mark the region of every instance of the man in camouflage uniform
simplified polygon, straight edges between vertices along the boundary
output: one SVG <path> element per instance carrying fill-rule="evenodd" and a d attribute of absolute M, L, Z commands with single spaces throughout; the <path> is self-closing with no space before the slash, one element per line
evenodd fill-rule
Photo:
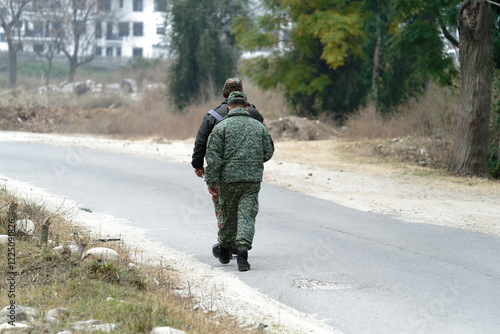
<path fill-rule="evenodd" d="M 205 114 L 201 124 L 195 141 L 192 159 L 192 163 L 195 173 L 198 177 L 203 177 L 204 171 L 204 160 L 208 138 L 215 125 L 228 115 L 228 98 L 229 94 L 235 91 L 243 92 L 242 81 L 238 78 L 228 78 L 223 86 L 222 93 L 224 99 L 220 105 L 214 108 Z M 263 117 L 253 105 L 247 103 L 249 113 L 251 117 L 263 123 Z M 215 213 L 219 227 L 220 229 L 220 208 L 218 195 L 216 195 L 211 197 L 214 203 Z"/>
<path fill-rule="evenodd" d="M 263 164 L 271 158 L 274 152 L 273 142 L 264 125 L 249 116 L 246 95 L 242 92 L 234 92 L 229 95 L 228 102 L 228 115 L 225 119 L 215 126 L 208 140 L 206 156 L 207 162 L 205 177 L 211 195 L 219 195 L 221 225 L 218 237 L 219 245 L 213 248 L 213 254 L 223 264 L 229 263 L 231 245 L 235 244 L 238 249 L 237 255 L 238 271 L 245 271 L 251 269 L 248 260 L 248 251 L 252 245 L 255 229 L 255 219 L 258 212 L 258 196 L 264 168 Z"/>

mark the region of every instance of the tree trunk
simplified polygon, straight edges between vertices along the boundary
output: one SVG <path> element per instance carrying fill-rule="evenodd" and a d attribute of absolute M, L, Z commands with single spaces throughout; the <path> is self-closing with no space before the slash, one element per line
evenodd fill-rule
<path fill-rule="evenodd" d="M 449 172 L 455 172 L 463 176 L 473 176 L 488 177 L 487 158 L 491 96 L 493 69 L 492 34 L 493 24 L 493 13 L 490 5 L 482 0 L 467 0 L 462 3 L 459 13 L 458 21 L 460 41 L 460 68 L 461 82 L 459 111 L 455 136 L 449 167 Z"/>
<path fill-rule="evenodd" d="M 17 48 L 13 43 L 9 43 L 8 51 L 9 57 L 9 83 L 11 87 L 15 86 L 17 82 Z"/>
<path fill-rule="evenodd" d="M 315 114 L 314 113 L 313 107 L 314 108 L 316 94 L 314 92 L 313 94 L 305 96 L 303 99 L 302 104 L 302 109 L 299 114 L 299 116 L 304 117 L 306 117 L 311 114 Z"/>
<path fill-rule="evenodd" d="M 381 28 L 380 15 L 381 14 L 377 13 L 377 27 L 376 29 L 377 37 L 374 48 L 372 77 L 371 84 L 372 96 L 375 108 L 375 110 L 378 110 L 378 80 L 380 69 L 380 51 L 382 39 L 381 32 Z"/>
<path fill-rule="evenodd" d="M 78 66 L 77 60 L 70 58 L 69 61 L 68 80 L 69 83 L 73 83 L 76 71 L 76 70 Z"/>
<path fill-rule="evenodd" d="M 52 67 L 52 62 L 53 60 L 51 55 L 48 59 L 47 69 L 45 74 L 46 78 L 46 84 L 47 88 L 49 86 L 50 78 Z"/>
<path fill-rule="evenodd" d="M 377 81 L 379 76 L 380 60 L 380 56 L 381 38 L 380 31 L 378 31 L 378 34 L 377 39 L 375 44 L 375 48 L 373 58 L 372 84 L 372 89 L 373 99 L 376 110 L 378 109 L 378 83 Z"/>

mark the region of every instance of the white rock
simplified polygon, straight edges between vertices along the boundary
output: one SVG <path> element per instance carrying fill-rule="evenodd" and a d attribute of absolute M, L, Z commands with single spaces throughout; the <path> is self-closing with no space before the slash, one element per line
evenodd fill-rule
<path fill-rule="evenodd" d="M 116 329 L 117 325 L 112 323 L 105 323 L 107 324 L 102 324 L 91 326 L 91 329 L 96 331 L 107 332 L 112 332 Z"/>
<path fill-rule="evenodd" d="M 47 317 L 46 318 L 46 322 L 52 326 L 55 327 L 57 326 L 58 322 L 57 318 L 53 317 L 49 317 L 51 316 Z"/>
<path fill-rule="evenodd" d="M 32 318 L 36 318 L 40 316 L 40 312 L 36 309 L 28 307 L 22 306 L 18 306 L 15 308 L 16 320 L 17 321 L 24 321 Z M 9 306 L 5 306 L 0 313 L 0 317 L 2 317 L 10 314 L 11 310 L 10 311 Z"/>
<path fill-rule="evenodd" d="M 90 257 L 95 258 L 99 260 L 107 260 L 118 261 L 120 258 L 119 254 L 115 251 L 111 249 L 103 247 L 98 247 L 90 249 L 89 250 L 85 252 L 82 258 L 85 258 Z"/>
<path fill-rule="evenodd" d="M 8 242 L 8 237 L 9 239 L 8 235 L 0 235 L 0 245 L 5 244 L 9 243 Z"/>
<path fill-rule="evenodd" d="M 28 235 L 34 235 L 35 225 L 31 220 L 27 219 L 16 220 L 16 231 L 18 231 Z"/>
<path fill-rule="evenodd" d="M 0 333 L 15 333 L 24 332 L 23 329 L 28 329 L 28 326 L 29 325 L 17 322 L 16 321 L 15 326 L 9 325 L 11 324 L 5 323 L 0 325 Z"/>
<path fill-rule="evenodd" d="M 102 324 L 101 324 L 99 320 L 96 320 L 92 319 L 90 320 L 84 321 L 80 321 L 73 323 L 72 324 L 73 329 L 80 331 L 92 331 L 111 332 L 115 330 L 117 326 L 118 325 L 110 323 Z"/>
<path fill-rule="evenodd" d="M 62 252 L 63 251 L 65 246 L 69 249 L 71 252 L 73 256 L 80 258 L 82 255 L 84 248 L 84 246 L 73 241 L 69 241 L 64 247 L 63 245 L 62 245 L 55 247 L 54 246 L 54 250 L 58 252 Z"/>
<path fill-rule="evenodd" d="M 56 318 L 56 319 L 69 314 L 69 310 L 63 307 L 58 307 L 60 308 L 55 308 L 48 311 L 45 316 L 47 318 L 51 317 Z"/>
<path fill-rule="evenodd" d="M 156 327 L 149 333 L 152 334 L 186 334 L 186 332 L 176 329 L 169 327 Z"/>

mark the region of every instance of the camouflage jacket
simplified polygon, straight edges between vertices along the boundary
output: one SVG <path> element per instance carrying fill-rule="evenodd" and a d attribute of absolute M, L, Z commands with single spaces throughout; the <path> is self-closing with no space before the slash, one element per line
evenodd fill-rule
<path fill-rule="evenodd" d="M 228 116 L 216 125 L 213 130 L 208 139 L 206 155 L 207 165 L 205 172 L 205 180 L 210 188 L 219 182 L 229 183 L 236 182 L 261 182 L 264 168 L 263 163 L 271 159 L 274 152 L 274 147 L 273 142 L 264 125 L 250 116 L 246 109 L 242 108 L 235 108 L 229 112 Z"/>
<path fill-rule="evenodd" d="M 215 126 L 218 122 L 214 116 L 207 112 L 204 117 L 201 124 L 196 137 L 192 157 L 192 163 L 193 168 L 202 168 L 204 165 L 204 161 L 206 153 L 206 147 L 209 135 Z M 228 100 L 226 97 L 223 102 L 218 106 L 212 109 L 217 113 L 223 118 L 227 116 L 227 110 Z M 255 107 L 254 105 L 248 104 L 249 108 L 248 111 L 251 117 L 263 123 L 264 120 L 263 117 Z"/>

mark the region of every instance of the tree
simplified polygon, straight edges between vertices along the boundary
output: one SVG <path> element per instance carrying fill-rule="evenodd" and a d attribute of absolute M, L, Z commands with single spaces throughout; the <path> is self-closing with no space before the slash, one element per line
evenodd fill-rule
<path fill-rule="evenodd" d="M 69 62 L 68 75 L 68 82 L 73 82 L 77 68 L 94 60 L 96 47 L 96 38 L 99 22 L 101 22 L 106 18 L 112 20 L 112 13 L 105 9 L 99 6 L 103 4 L 102 0 L 62 0 L 61 10 L 61 14 L 58 19 L 53 22 L 54 28 L 54 37 L 58 42 L 58 49 L 65 55 Z"/>
<path fill-rule="evenodd" d="M 494 18 L 491 5 L 483 0 L 466 0 L 461 5 L 458 18 L 460 42 L 460 73 L 461 79 L 460 102 L 456 133 L 448 170 L 464 176 L 488 176 L 487 161 L 489 126 L 492 82 L 494 61 L 492 46 L 492 32 L 494 24 Z"/>
<path fill-rule="evenodd" d="M 230 0 L 169 0 L 168 5 L 167 23 L 170 25 L 169 46 L 174 59 L 168 74 L 168 86 L 171 98 L 176 106 L 181 109 L 187 105 L 191 99 L 205 95 L 209 95 L 218 92 L 227 78 L 233 75 L 235 70 L 239 52 L 235 47 L 235 41 L 230 31 L 231 21 L 236 15 L 244 15 L 246 1 Z"/>
<path fill-rule="evenodd" d="M 267 12 L 254 20 L 240 18 L 234 22 L 233 29 L 242 48 L 248 50 L 274 47 L 280 42 L 281 36 L 286 36 L 286 43 L 290 48 L 279 48 L 268 58 L 251 60 L 246 63 L 246 74 L 262 88 L 282 86 L 292 104 L 296 106 L 302 115 L 313 114 L 325 111 L 340 117 L 356 109 L 370 98 L 384 111 L 404 101 L 407 97 L 418 94 L 431 77 L 444 84 L 448 84 L 457 72 L 450 57 L 445 54 L 445 44 L 440 34 L 443 29 L 447 30 L 450 25 L 447 17 L 453 12 L 439 7 L 439 1 L 408 0 L 320 1 L 291 1 L 263 0 Z M 459 0 L 444 0 L 448 5 Z"/>
<path fill-rule="evenodd" d="M 22 23 L 20 19 L 22 14 L 26 7 L 32 0 L 0 0 L 0 25 L 3 29 L 8 46 L 9 66 L 9 82 L 12 87 L 16 85 L 17 79 L 17 53 L 22 48 L 21 39 L 21 27 Z"/>
<path fill-rule="evenodd" d="M 293 1 L 263 0 L 266 12 L 261 16 L 254 19 L 241 17 L 233 22 L 233 31 L 243 49 L 252 51 L 258 49 L 274 48 L 279 42 L 282 47 L 278 48 L 268 57 L 261 57 L 247 61 L 244 67 L 245 73 L 263 89 L 273 88 L 279 86 L 283 88 L 289 101 L 304 115 L 325 110 L 338 113 L 355 108 L 363 97 L 361 71 L 362 47 L 367 36 L 363 28 L 363 14 L 360 9 L 361 1 Z"/>
<path fill-rule="evenodd" d="M 32 34 L 35 39 L 33 46 L 33 50 L 42 61 L 42 69 L 46 81 L 46 85 L 49 85 L 53 62 L 55 56 L 59 51 L 59 46 L 61 43 L 61 29 L 60 14 L 61 9 L 59 0 L 45 0 L 42 2 L 38 0 L 33 0 L 33 14 L 32 18 L 38 27 Z"/>

